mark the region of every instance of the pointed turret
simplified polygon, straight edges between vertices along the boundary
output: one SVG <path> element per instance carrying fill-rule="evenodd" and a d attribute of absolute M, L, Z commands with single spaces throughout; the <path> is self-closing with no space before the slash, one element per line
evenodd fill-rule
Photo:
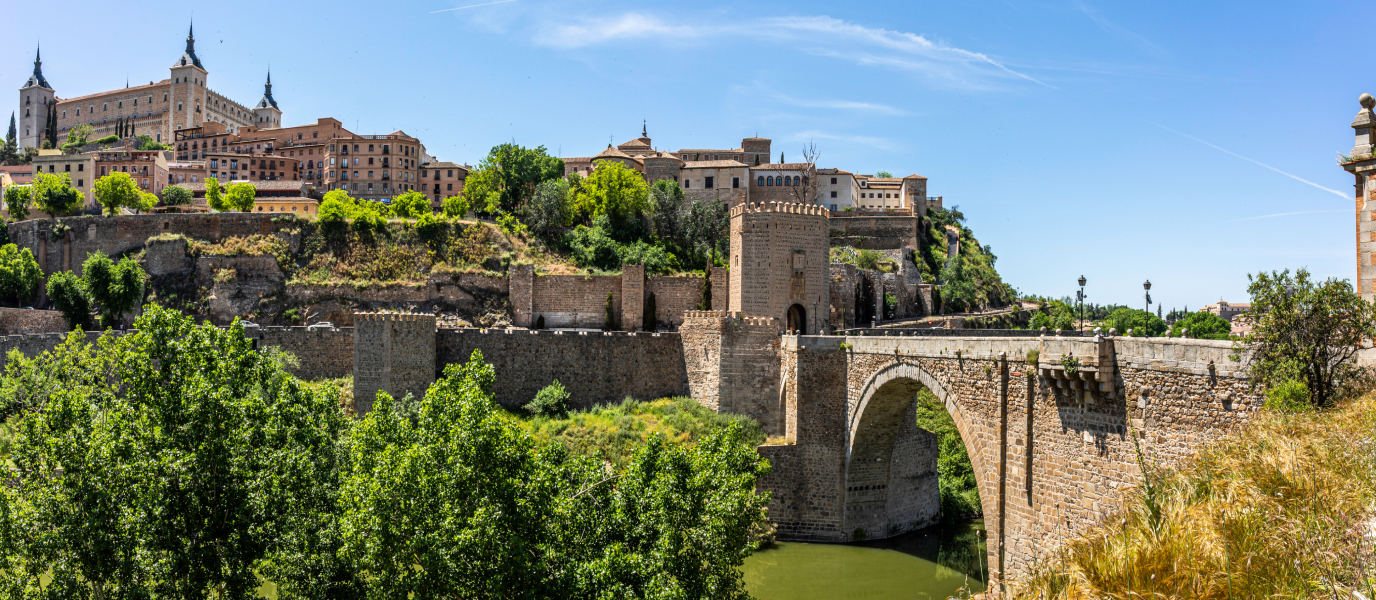
<path fill-rule="evenodd" d="M 277 108 L 278 106 L 272 94 L 272 86 L 270 73 L 269 69 L 265 85 L 264 96 L 257 105 L 257 108 L 266 108 L 268 107 Z"/>
<path fill-rule="evenodd" d="M 32 74 L 23 87 L 31 87 L 35 86 L 52 89 L 41 70 L 41 46 L 37 50 L 34 64 L 34 68 Z"/>
<path fill-rule="evenodd" d="M 274 129 L 282 126 L 282 112 L 273 96 L 270 69 L 269 69 L 264 88 L 264 95 L 254 107 L 255 119 L 256 126 L 261 129 Z"/>
<path fill-rule="evenodd" d="M 204 69 L 204 67 L 195 52 L 194 25 L 194 21 L 189 28 L 185 49 L 184 53 L 178 61 L 177 66 L 185 66 L 192 65 Z"/>

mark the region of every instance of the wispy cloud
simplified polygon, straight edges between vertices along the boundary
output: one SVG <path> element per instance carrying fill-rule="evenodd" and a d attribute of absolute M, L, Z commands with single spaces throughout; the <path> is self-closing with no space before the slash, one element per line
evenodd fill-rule
<path fill-rule="evenodd" d="M 813 108 L 856 111 L 895 116 L 903 116 L 910 113 L 898 108 L 882 104 L 860 101 L 825 99 L 814 99 L 800 98 L 777 92 L 773 92 L 772 97 L 785 104 L 805 108 Z"/>
<path fill-rule="evenodd" d="M 1141 49 L 1156 55 L 1161 55 L 1165 53 L 1163 49 L 1143 36 L 1127 29 L 1110 20 L 1095 8 L 1080 0 L 1074 0 L 1075 7 L 1103 30 Z"/>
<path fill-rule="evenodd" d="M 1348 210 L 1314 210 L 1312 211 L 1300 211 L 1279 213 L 1242 218 L 1229 220 L 1232 222 L 1241 222 L 1289 216 L 1309 214 L 1336 213 L 1342 213 L 1351 212 Z"/>
<path fill-rule="evenodd" d="M 1201 139 L 1154 122 L 1147 121 L 1148 123 L 1156 126 L 1181 136 L 1195 141 L 1230 155 L 1255 164 L 1324 191 L 1335 195 L 1345 199 L 1349 199 L 1348 195 L 1343 193 L 1297 176 L 1261 162 L 1241 155 Z"/>
<path fill-rule="evenodd" d="M 992 87 L 991 81 L 1016 80 L 1054 87 L 983 53 L 964 49 L 931 40 L 919 34 L 865 26 L 827 16 L 781 17 L 708 23 L 685 20 L 670 22 L 658 16 L 633 12 L 619 15 L 547 22 L 536 27 L 535 43 L 561 49 L 575 49 L 631 40 L 645 40 L 665 44 L 689 44 L 720 39 L 764 41 L 794 49 L 805 54 L 829 57 L 857 64 L 882 67 L 922 74 L 958 87 Z"/>

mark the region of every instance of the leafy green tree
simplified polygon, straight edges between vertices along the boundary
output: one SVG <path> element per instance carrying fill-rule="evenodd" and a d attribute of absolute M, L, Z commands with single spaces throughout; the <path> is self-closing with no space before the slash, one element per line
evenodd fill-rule
<path fill-rule="evenodd" d="M 135 137 L 135 147 L 141 150 L 147 151 L 166 150 L 170 150 L 172 146 L 155 141 L 150 135 L 139 135 Z"/>
<path fill-rule="evenodd" d="M 4 189 L 4 201 L 10 215 L 14 220 L 19 221 L 26 220 L 29 213 L 29 208 L 32 201 L 32 186 L 11 186 Z"/>
<path fill-rule="evenodd" d="M 497 212 L 516 213 L 533 197 L 539 184 L 547 180 L 564 177 L 564 165 L 562 160 L 548 155 L 545 147 L 526 148 L 513 143 L 508 143 L 493 147 L 485 158 L 478 164 L 478 169 L 468 175 L 464 185 L 464 192 L 473 208 L 492 215 Z"/>
<path fill-rule="evenodd" d="M 878 178 L 891 178 L 894 176 L 890 172 L 883 170 L 876 172 L 875 176 Z"/>
<path fill-rule="evenodd" d="M 556 417 L 564 417 L 570 409 L 570 394 L 562 384 L 556 379 L 550 384 L 541 389 L 531 401 L 525 405 L 526 410 L 535 416 Z"/>
<path fill-rule="evenodd" d="M 1132 330 L 1134 336 L 1145 337 L 1157 337 L 1163 335 L 1167 330 L 1167 326 L 1163 320 L 1147 311 L 1127 308 L 1119 308 L 1111 313 L 1102 323 L 1101 327 L 1106 331 L 1110 329 L 1116 329 L 1118 335 L 1126 335 L 1128 331 Z"/>
<path fill-rule="evenodd" d="M 256 194 L 256 188 L 250 183 L 243 182 L 229 184 L 224 197 L 224 204 L 231 210 L 242 212 L 251 212 L 255 204 Z"/>
<path fill-rule="evenodd" d="M 465 216 L 469 210 L 469 204 L 466 198 L 462 196 L 452 196 L 443 200 L 442 205 L 442 210 L 446 217 L 453 219 L 459 219 Z"/>
<path fill-rule="evenodd" d="M 1195 339 L 1215 339 L 1224 340 L 1229 339 L 1232 324 L 1227 320 L 1208 312 L 1193 312 L 1171 324 L 1169 335 L 1177 337 L 1183 334 Z"/>
<path fill-rule="evenodd" d="M 146 275 L 139 263 L 130 257 L 126 257 L 115 263 L 100 250 L 88 256 L 82 267 L 83 277 L 86 289 L 92 298 L 102 309 L 102 326 L 106 328 L 114 327 L 121 316 L 135 308 L 142 299 Z"/>
<path fill-rule="evenodd" d="M 115 216 L 121 208 L 140 208 L 143 203 L 141 197 L 143 193 L 134 180 L 127 172 L 114 172 L 96 180 L 94 187 L 94 193 L 96 200 L 103 208 L 106 216 Z"/>
<path fill-rule="evenodd" d="M 213 177 L 208 177 L 204 179 L 205 189 L 205 196 L 209 207 L 213 210 L 220 212 L 225 212 L 229 210 L 229 206 L 224 199 L 224 191 L 217 178 Z"/>
<path fill-rule="evenodd" d="M 649 197 L 649 209 L 653 217 L 654 234 L 663 240 L 684 247 L 691 247 L 692 243 L 686 232 L 686 222 L 692 205 L 686 202 L 684 191 L 676 181 L 660 180 L 650 186 Z"/>
<path fill-rule="evenodd" d="M 1270 389 L 1290 380 L 1302 381 L 1314 406 L 1325 407 L 1342 398 L 1364 391 L 1370 381 L 1369 372 L 1356 364 L 1357 354 L 1364 343 L 1376 336 L 1376 306 L 1362 299 L 1345 280 L 1333 278 L 1315 282 L 1305 268 L 1292 273 L 1288 270 L 1250 276 L 1251 311 L 1237 317 L 1252 320 L 1252 331 L 1234 346 L 1244 361 L 1252 382 Z"/>
<path fill-rule="evenodd" d="M 717 252 L 724 251 L 722 244 L 727 239 L 730 214 L 730 210 L 724 201 L 698 199 L 693 202 L 689 211 L 687 220 L 684 225 L 686 236 L 693 247 L 707 257 L 709 266 L 713 263 Z"/>
<path fill-rule="evenodd" d="M 129 335 L 105 338 L 92 347 L 77 333 L 44 360 L 13 360 L 7 368 L 6 381 L 39 381 L 45 384 L 9 386 L 30 396 L 14 453 L 19 493 L 25 505 L 17 525 L 31 534 L 25 558 L 27 597 L 102 598 L 253 598 L 262 573 L 282 583 L 286 597 L 351 597 L 339 592 L 362 586 L 338 567 L 328 541 L 339 529 L 331 525 L 339 467 L 336 440 L 346 426 L 334 396 L 304 386 L 268 357 L 256 352 L 238 324 L 223 330 L 152 305 Z M 39 575 L 52 578 L 40 597 Z"/>
<path fill-rule="evenodd" d="M 20 249 L 13 243 L 0 246 L 0 296 L 14 299 L 17 307 L 24 299 L 33 297 L 37 293 L 42 274 L 35 258 L 28 248 Z"/>
<path fill-rule="evenodd" d="M 179 186 L 171 185 L 163 189 L 163 201 L 166 205 L 173 206 L 191 204 L 193 196 L 189 189 Z"/>
<path fill-rule="evenodd" d="M 391 205 L 391 213 L 398 217 L 408 219 L 418 219 L 423 216 L 433 214 L 429 200 L 423 193 L 412 191 L 398 196 L 393 199 Z"/>
<path fill-rule="evenodd" d="M 70 177 L 65 173 L 56 174 L 36 174 L 32 188 L 33 204 L 54 218 L 67 215 L 80 208 L 83 202 L 83 196 L 79 191 L 71 187 Z"/>
<path fill-rule="evenodd" d="M 524 220 L 530 231 L 542 239 L 553 240 L 558 228 L 566 222 L 569 210 L 570 185 L 565 178 L 548 179 L 538 185 L 535 193 L 523 210 Z"/>
<path fill-rule="evenodd" d="M 638 219 L 648 208 L 648 186 L 641 174 L 619 163 L 608 161 L 599 161 L 593 172 L 584 179 L 574 202 L 575 209 L 580 220 L 590 221 L 598 216 L 608 215 L 614 228 L 621 228 L 632 219 Z"/>
<path fill-rule="evenodd" d="M 93 329 L 91 318 L 92 307 L 90 297 L 86 287 L 85 281 L 70 271 L 54 272 L 48 277 L 47 286 L 47 295 L 54 305 L 62 314 L 69 329 L 84 331 Z"/>
<path fill-rule="evenodd" d="M 491 398 L 495 374 L 477 351 L 466 365 L 451 364 L 426 394 L 414 424 L 384 392 L 348 438 L 350 457 L 341 495 L 344 553 L 369 585 L 369 598 L 444 597 L 483 598 L 512 596 L 513 589 L 530 598 L 747 598 L 739 565 L 756 548 L 749 531 L 762 522 L 766 497 L 754 493 L 755 480 L 769 468 L 743 440 L 739 423 L 707 436 L 693 447 L 678 447 L 655 435 L 623 469 L 610 473 L 596 459 L 570 456 L 561 446 L 538 446 L 525 431 L 508 422 Z"/>
<path fill-rule="evenodd" d="M 67 141 L 63 144 L 62 149 L 63 153 L 69 155 L 79 153 L 81 148 L 87 144 L 89 136 L 95 133 L 94 127 L 87 124 L 80 124 L 75 126 L 68 132 Z"/>
<path fill-rule="evenodd" d="M 917 426 L 938 435 L 938 455 L 937 468 L 941 513 L 943 521 L 953 521 L 982 514 L 982 507 L 972 464 L 960 433 L 944 404 L 924 386 L 917 394 L 915 410 Z"/>

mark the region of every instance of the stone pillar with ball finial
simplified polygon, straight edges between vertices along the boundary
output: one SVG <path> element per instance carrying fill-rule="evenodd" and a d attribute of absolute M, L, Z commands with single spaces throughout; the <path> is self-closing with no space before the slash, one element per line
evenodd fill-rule
<path fill-rule="evenodd" d="M 1376 300 L 1376 220 L 1372 209 L 1376 204 L 1376 169 L 1376 113 L 1372 112 L 1376 104 L 1376 97 L 1364 92 L 1359 98 L 1360 110 L 1351 125 L 1355 133 L 1355 143 L 1350 156 L 1340 156 L 1340 165 L 1354 176 L 1354 191 L 1357 275 L 1355 288 L 1362 297 L 1369 301 Z"/>

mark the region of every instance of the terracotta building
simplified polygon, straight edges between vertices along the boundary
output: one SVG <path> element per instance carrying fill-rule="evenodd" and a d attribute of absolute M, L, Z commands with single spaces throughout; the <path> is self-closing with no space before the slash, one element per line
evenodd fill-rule
<path fill-rule="evenodd" d="M 421 157 L 425 155 L 423 147 L 418 140 L 400 131 L 385 135 L 355 135 L 329 140 L 325 147 L 324 164 L 324 177 L 320 184 L 322 191 L 346 190 L 352 197 L 382 200 L 419 188 L 419 170 Z"/>
<path fill-rule="evenodd" d="M 95 151 L 89 155 L 93 155 L 97 178 L 116 172 L 128 173 L 142 191 L 159 195 L 168 184 L 168 165 L 167 156 L 172 152 L 159 150 L 153 151 L 138 150 L 128 147 Z"/>
<path fill-rule="evenodd" d="M 451 162 L 433 162 L 421 164 L 419 172 L 419 190 L 427 194 L 431 200 L 432 209 L 439 210 L 444 199 L 461 194 L 466 177 L 469 171 L 467 167 Z"/>

